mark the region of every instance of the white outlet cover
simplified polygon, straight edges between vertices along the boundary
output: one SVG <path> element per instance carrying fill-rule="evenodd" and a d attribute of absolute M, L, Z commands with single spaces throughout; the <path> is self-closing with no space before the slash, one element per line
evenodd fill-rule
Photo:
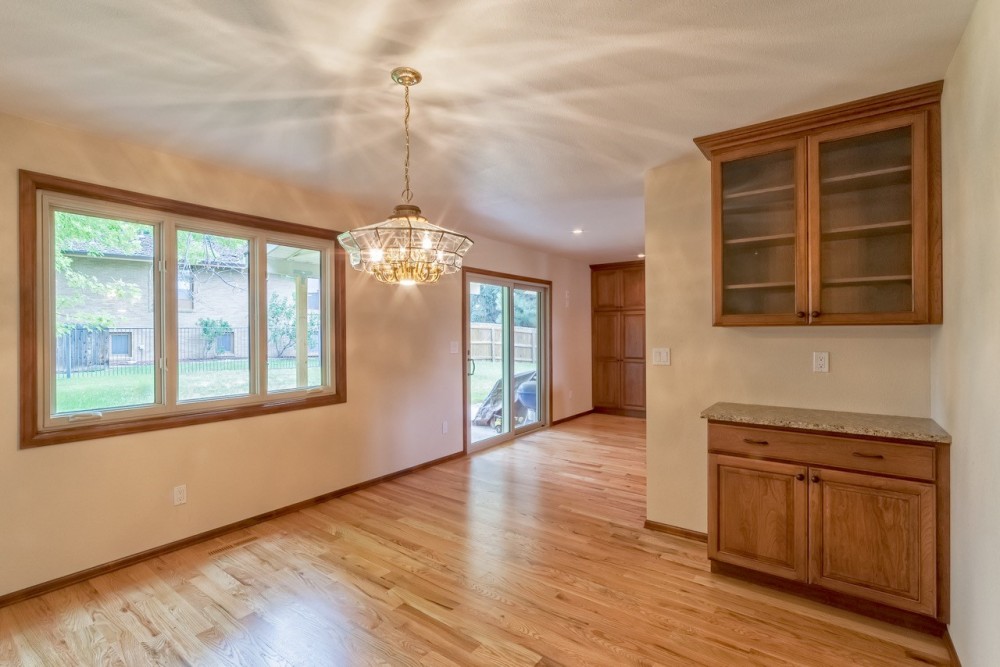
<path fill-rule="evenodd" d="M 173 502 L 175 506 L 179 505 L 186 504 L 186 485 L 180 485 L 174 487 L 173 492 Z"/>
<path fill-rule="evenodd" d="M 449 350 L 451 354 L 458 354 L 460 350 L 459 342 L 455 341 L 451 341 Z"/>
<path fill-rule="evenodd" d="M 830 368 L 829 363 L 829 352 L 813 352 L 813 372 L 820 373 L 828 373 Z"/>

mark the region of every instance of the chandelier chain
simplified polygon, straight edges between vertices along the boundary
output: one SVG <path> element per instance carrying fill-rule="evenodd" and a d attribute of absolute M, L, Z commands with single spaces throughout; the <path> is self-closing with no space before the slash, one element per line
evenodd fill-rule
<path fill-rule="evenodd" d="M 409 168 L 410 158 L 410 143 L 409 120 L 410 115 L 409 86 L 404 84 L 404 124 L 405 146 L 404 173 L 404 189 L 401 194 L 404 202 L 411 203 L 413 195 L 410 186 L 410 172 Z"/>

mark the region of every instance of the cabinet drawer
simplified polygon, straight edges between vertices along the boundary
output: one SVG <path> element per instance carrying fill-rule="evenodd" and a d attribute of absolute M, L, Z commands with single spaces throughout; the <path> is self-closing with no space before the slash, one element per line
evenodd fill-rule
<path fill-rule="evenodd" d="M 737 454 L 877 473 L 933 481 L 935 477 L 935 452 L 933 447 L 864 440 L 846 437 L 838 437 L 718 424 L 709 424 L 709 450 L 716 453 Z"/>

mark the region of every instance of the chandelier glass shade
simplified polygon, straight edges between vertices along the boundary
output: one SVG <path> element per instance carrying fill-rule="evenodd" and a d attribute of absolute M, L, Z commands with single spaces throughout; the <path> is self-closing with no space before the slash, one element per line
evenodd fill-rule
<path fill-rule="evenodd" d="M 340 234 L 338 240 L 349 256 L 352 267 L 370 274 L 381 282 L 407 285 L 437 282 L 441 276 L 461 270 L 463 256 L 474 244 L 468 237 L 430 223 L 416 206 L 404 204 L 395 207 L 393 214 L 383 221 Z"/>
<path fill-rule="evenodd" d="M 464 256 L 474 243 L 466 236 L 430 223 L 421 213 L 420 208 L 410 203 L 412 199 L 409 171 L 410 146 L 409 123 L 410 108 L 409 99 L 409 87 L 421 81 L 421 73 L 409 68 L 398 68 L 392 71 L 392 79 L 404 87 L 404 122 L 405 144 L 403 203 L 395 207 L 393 212 L 386 220 L 339 234 L 338 241 L 347 253 L 353 268 L 371 275 L 382 283 L 408 285 L 436 283 L 442 275 L 460 271 Z"/>

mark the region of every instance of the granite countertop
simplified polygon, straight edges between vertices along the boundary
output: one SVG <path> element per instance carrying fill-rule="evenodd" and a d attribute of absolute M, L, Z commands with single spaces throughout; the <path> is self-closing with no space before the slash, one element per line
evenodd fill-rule
<path fill-rule="evenodd" d="M 805 430 L 888 438 L 933 443 L 951 443 L 951 436 L 932 419 L 859 413 L 719 402 L 701 412 L 701 417 L 713 421 Z"/>

